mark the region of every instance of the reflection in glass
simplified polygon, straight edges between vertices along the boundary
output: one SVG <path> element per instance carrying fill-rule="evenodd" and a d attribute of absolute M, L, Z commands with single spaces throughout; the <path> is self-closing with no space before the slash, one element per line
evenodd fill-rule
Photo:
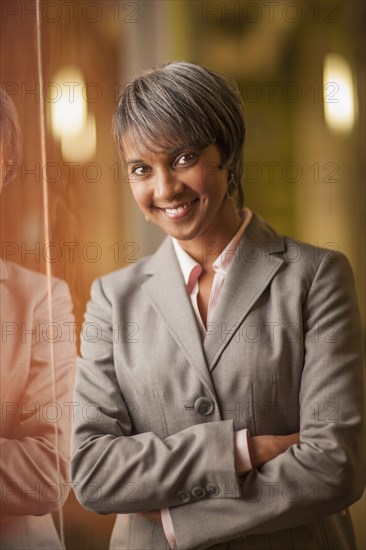
<path fill-rule="evenodd" d="M 62 515 L 59 514 L 60 536 L 50 513 L 60 510 L 69 493 L 69 440 L 72 411 L 71 406 L 75 356 L 75 346 L 73 334 L 74 321 L 70 293 L 67 285 L 63 280 L 36 272 L 3 258 L 0 262 L 1 344 L 0 388 L 1 396 L 0 453 L 1 517 L 0 547 L 5 550 L 18 550 L 40 548 L 49 550 L 62 548 Z M 1 90 L 0 114 L 1 128 L 1 184 L 8 185 L 14 174 L 12 167 L 19 162 L 20 153 L 19 149 L 20 135 L 16 112 L 11 99 Z"/>

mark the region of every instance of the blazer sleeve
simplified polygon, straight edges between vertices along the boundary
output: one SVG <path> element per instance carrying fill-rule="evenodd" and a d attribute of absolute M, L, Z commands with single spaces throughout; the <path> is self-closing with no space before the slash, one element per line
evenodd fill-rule
<path fill-rule="evenodd" d="M 116 376 L 113 352 L 113 314 L 111 304 L 104 293 L 102 280 L 98 279 L 93 284 L 86 314 L 74 395 L 75 411 L 73 435 L 71 469 L 74 491 L 83 506 L 98 513 L 129 513 L 180 505 L 187 499 L 187 492 L 191 493 L 192 487 L 200 487 L 210 482 L 219 485 L 223 483 L 231 487 L 234 496 L 240 496 L 239 479 L 235 473 L 234 454 L 234 429 L 233 420 L 204 423 L 191 426 L 164 439 L 152 432 L 133 434 L 129 412 Z"/>
<path fill-rule="evenodd" d="M 241 496 L 232 498 L 224 486 L 221 495 L 221 499 L 208 499 L 171 508 L 170 512 L 179 550 L 208 547 L 217 543 L 252 534 L 263 534 L 318 520 L 322 517 L 341 511 L 361 497 L 365 484 L 365 470 L 363 415 L 363 371 L 361 325 L 354 286 L 353 276 L 348 260 L 341 253 L 327 254 L 322 258 L 303 307 L 303 324 L 305 355 L 299 399 L 301 409 L 300 432 L 300 446 L 294 445 L 281 455 L 263 465 L 259 470 L 253 470 L 242 479 Z"/>
<path fill-rule="evenodd" d="M 39 336 L 35 335 L 30 354 L 30 363 L 28 380 L 21 401 L 13 411 L 14 403 L 5 404 L 4 424 L 7 425 L 7 416 L 12 422 L 13 427 L 9 436 L 0 438 L 0 485 L 2 489 L 2 499 L 1 512 L 2 516 L 23 515 L 44 515 L 56 510 L 63 504 L 67 497 L 71 485 L 69 470 L 71 423 L 71 404 L 76 362 L 76 351 L 72 328 L 74 324 L 71 296 L 68 287 L 64 281 L 56 279 L 52 287 L 53 315 L 52 326 L 49 322 L 49 311 L 46 293 L 34 311 L 34 331 L 39 330 Z M 26 340 L 18 345 L 29 345 Z M 51 367 L 52 359 L 54 364 L 54 374 Z M 54 342 L 51 349 L 50 341 Z"/>

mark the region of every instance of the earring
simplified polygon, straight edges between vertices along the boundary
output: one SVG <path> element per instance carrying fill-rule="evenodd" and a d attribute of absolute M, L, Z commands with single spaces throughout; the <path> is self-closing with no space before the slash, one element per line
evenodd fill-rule
<path fill-rule="evenodd" d="M 228 199 L 232 200 L 234 194 L 237 189 L 237 183 L 234 177 L 234 173 L 233 170 L 229 170 L 229 177 L 226 191 L 226 195 Z"/>
<path fill-rule="evenodd" d="M 146 222 L 149 222 L 150 221 L 148 216 L 146 214 L 145 217 Z"/>

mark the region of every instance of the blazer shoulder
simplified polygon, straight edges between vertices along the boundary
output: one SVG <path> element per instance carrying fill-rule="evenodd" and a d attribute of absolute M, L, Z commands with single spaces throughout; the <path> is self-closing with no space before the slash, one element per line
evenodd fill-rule
<path fill-rule="evenodd" d="M 287 235 L 283 235 L 279 233 L 258 214 L 253 213 L 253 221 L 249 226 L 247 230 L 250 236 L 250 240 L 262 244 L 266 252 L 272 254 L 280 254 L 287 264 L 299 264 L 306 272 L 312 271 L 315 273 L 321 264 L 332 263 L 350 267 L 349 261 L 344 253 L 338 250 L 336 243 L 329 243 L 329 247 L 325 246 L 319 246 L 317 243 L 311 244 Z"/>
<path fill-rule="evenodd" d="M 151 256 L 151 255 L 139 259 L 136 263 L 117 269 L 94 280 L 92 286 L 99 285 L 106 296 L 108 298 L 112 301 L 113 296 L 117 294 L 121 294 L 121 291 L 128 292 L 135 288 L 139 288 L 142 284 L 146 277 L 145 270 L 146 265 Z"/>
<path fill-rule="evenodd" d="M 293 282 L 296 277 L 302 281 L 305 287 L 309 290 L 313 284 L 321 280 L 327 280 L 329 285 L 341 283 L 350 288 L 355 285 L 353 269 L 349 260 L 344 253 L 336 249 L 333 245 L 328 248 L 315 245 L 285 236 L 284 238 L 285 248 L 283 256 L 285 261 L 284 265 L 289 268 L 288 272 Z"/>
<path fill-rule="evenodd" d="M 318 268 L 322 262 L 328 262 L 350 264 L 347 256 L 336 248 L 336 243 L 328 243 L 330 244 L 329 248 L 315 244 L 311 244 L 288 236 L 284 236 L 286 255 L 289 259 L 294 258 L 300 258 L 308 264 L 314 265 L 315 268 Z"/>

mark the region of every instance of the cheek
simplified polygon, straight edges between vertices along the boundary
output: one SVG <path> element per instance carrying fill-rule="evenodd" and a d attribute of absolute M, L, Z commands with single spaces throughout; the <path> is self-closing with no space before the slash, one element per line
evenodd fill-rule
<path fill-rule="evenodd" d="M 221 202 L 222 198 L 226 191 L 226 185 L 222 182 L 215 178 L 213 178 L 206 182 L 204 189 L 202 190 L 202 194 L 208 198 L 210 202 L 214 201 L 214 202 L 218 201 Z"/>
<path fill-rule="evenodd" d="M 216 171 L 213 173 L 207 169 L 206 173 L 201 178 L 197 178 L 195 184 L 195 188 L 200 194 L 209 196 L 212 198 L 216 197 L 220 197 L 226 190 L 226 177 L 224 171 Z"/>
<path fill-rule="evenodd" d="M 220 195 L 223 191 L 225 192 L 227 187 L 228 177 L 227 173 L 225 171 L 221 171 L 216 174 L 214 185 L 215 185 L 217 189 L 217 191 Z"/>
<path fill-rule="evenodd" d="M 185 181 L 186 186 L 190 188 L 195 192 L 201 195 L 207 195 L 211 193 L 210 189 L 212 189 L 210 179 L 210 177 L 206 177 L 206 178 L 200 174 L 196 174 L 195 177 L 190 178 L 186 178 Z"/>

